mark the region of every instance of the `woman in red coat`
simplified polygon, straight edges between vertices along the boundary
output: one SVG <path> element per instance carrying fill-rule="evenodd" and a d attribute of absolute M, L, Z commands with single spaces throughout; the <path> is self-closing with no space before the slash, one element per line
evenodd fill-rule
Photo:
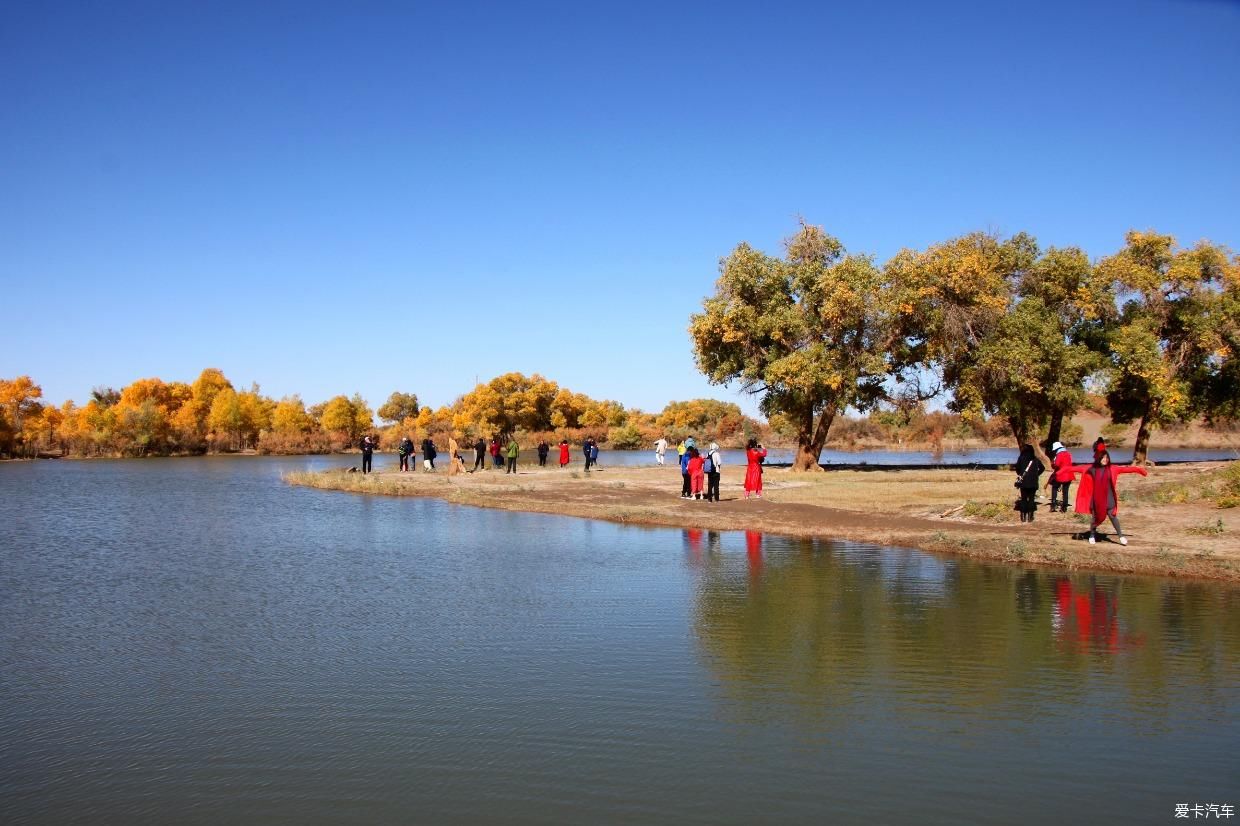
<path fill-rule="evenodd" d="M 1118 500 L 1116 482 L 1119 475 L 1127 473 L 1138 473 L 1143 476 L 1149 475 L 1143 467 L 1127 466 L 1122 467 L 1113 465 L 1108 452 L 1104 449 L 1096 458 L 1092 465 L 1073 466 L 1073 473 L 1082 475 L 1075 503 L 1075 512 L 1091 515 L 1092 521 L 1088 541 L 1091 545 L 1095 544 L 1097 535 L 1096 529 L 1104 518 L 1109 518 L 1122 545 L 1127 545 L 1127 540 L 1123 533 L 1117 518 Z"/>
<path fill-rule="evenodd" d="M 566 439 L 562 439 L 559 445 L 559 466 L 562 468 L 566 466 L 569 462 L 570 445 Z"/>
<path fill-rule="evenodd" d="M 687 463 L 687 467 L 691 485 L 691 492 L 694 499 L 701 499 L 704 481 L 704 465 L 705 459 L 695 447 L 691 447 L 686 451 L 690 458 Z"/>
<path fill-rule="evenodd" d="M 1070 487 L 1075 477 L 1071 453 L 1057 440 L 1052 446 L 1051 452 L 1052 462 L 1052 472 L 1045 486 L 1051 487 L 1051 499 L 1050 510 L 1053 514 L 1057 509 L 1067 514 Z M 1059 495 L 1062 490 L 1062 501 L 1059 505 Z"/>
<path fill-rule="evenodd" d="M 762 460 L 767 456 L 767 451 L 757 442 L 756 438 L 751 438 L 748 443 L 746 452 L 747 466 L 744 483 L 745 497 L 749 498 L 751 493 L 760 499 L 762 494 Z"/>

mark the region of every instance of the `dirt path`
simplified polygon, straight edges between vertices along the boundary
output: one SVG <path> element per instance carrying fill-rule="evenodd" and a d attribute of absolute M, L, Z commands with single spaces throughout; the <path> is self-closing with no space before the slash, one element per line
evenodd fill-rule
<path fill-rule="evenodd" d="M 1014 497 L 1011 472 L 991 470 L 841 471 L 809 475 L 771 468 L 766 474 L 764 499 L 744 500 L 739 469 L 725 468 L 719 503 L 679 499 L 680 475 L 673 467 L 613 468 L 587 474 L 578 469 L 525 467 L 515 476 L 494 470 L 450 477 L 443 470 L 435 473 L 381 471 L 367 476 L 337 471 L 289 474 L 287 482 L 319 488 L 382 495 L 437 497 L 458 504 L 601 519 L 629 524 L 722 530 L 750 530 L 794 536 L 824 536 L 1025 564 L 1240 581 L 1240 524 L 1240 511 L 1222 510 L 1194 495 L 1218 473 L 1218 464 L 1203 463 L 1155 469 L 1147 479 L 1129 475 L 1121 480 L 1120 518 L 1131 543 L 1125 548 L 1108 536 L 1093 547 L 1075 536 L 1087 527 L 1076 514 L 1050 514 L 1043 506 L 1033 524 L 1020 524 L 1010 506 Z"/>

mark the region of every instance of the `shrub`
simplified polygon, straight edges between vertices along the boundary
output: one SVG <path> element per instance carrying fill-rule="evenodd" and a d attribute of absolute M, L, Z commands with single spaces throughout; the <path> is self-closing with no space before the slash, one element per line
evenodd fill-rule
<path fill-rule="evenodd" d="M 1189 528 L 1188 533 L 1197 535 L 1210 536 L 1217 536 L 1223 534 L 1226 529 L 1221 518 L 1212 523 L 1208 520 L 1200 525 Z"/>
<path fill-rule="evenodd" d="M 256 448 L 258 453 L 266 455 L 284 455 L 325 454 L 344 446 L 330 434 L 319 430 L 306 433 L 300 432 L 285 432 L 265 431 L 260 434 Z"/>
<path fill-rule="evenodd" d="M 1240 497 L 1240 461 L 1233 461 L 1228 464 L 1220 474 L 1221 484 L 1220 495 L 1227 497 Z"/>
<path fill-rule="evenodd" d="M 1122 447 L 1125 443 L 1129 425 L 1115 422 L 1111 422 L 1101 428 L 1100 434 L 1107 444 L 1108 448 L 1115 448 Z"/>
<path fill-rule="evenodd" d="M 996 521 L 1000 521 L 1007 518 L 1011 510 L 1011 506 L 1001 502 L 978 502 L 970 500 L 964 504 L 963 512 L 964 516 L 976 517 Z"/>
<path fill-rule="evenodd" d="M 631 424 L 626 424 L 619 427 L 614 427 L 609 430 L 607 440 L 611 448 L 623 450 L 633 450 L 641 448 L 646 441 L 641 431 L 635 426 Z"/>
<path fill-rule="evenodd" d="M 1061 427 L 1060 440 L 1065 446 L 1072 447 L 1076 447 L 1082 445 L 1083 441 L 1083 429 L 1081 425 L 1071 421 L 1065 421 Z"/>

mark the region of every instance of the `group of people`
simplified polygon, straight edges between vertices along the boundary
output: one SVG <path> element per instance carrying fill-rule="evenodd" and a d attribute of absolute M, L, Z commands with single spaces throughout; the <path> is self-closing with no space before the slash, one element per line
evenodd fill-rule
<path fill-rule="evenodd" d="M 1077 476 L 1081 477 L 1074 505 L 1075 512 L 1090 515 L 1091 522 L 1087 537 L 1089 544 L 1094 545 L 1098 538 L 1097 529 L 1105 519 L 1110 521 L 1121 545 L 1129 544 L 1118 519 L 1118 502 L 1117 481 L 1119 476 L 1128 473 L 1148 474 L 1145 468 L 1137 466 L 1119 466 L 1113 464 L 1104 439 L 1098 437 L 1093 446 L 1092 464 L 1074 465 L 1071 454 L 1060 441 L 1052 443 L 1050 454 L 1052 465 L 1050 476 L 1044 487 L 1051 488 L 1050 512 L 1067 513 L 1070 487 Z M 1046 468 L 1036 455 L 1032 445 L 1026 444 L 1022 449 L 1015 466 L 1017 477 L 1015 485 L 1021 493 L 1016 505 L 1023 522 L 1033 522 L 1036 510 L 1036 495 L 1039 485 L 1039 478 Z"/>
<path fill-rule="evenodd" d="M 503 448 L 498 437 L 492 437 L 489 444 L 480 436 L 474 444 L 475 460 L 473 468 L 467 472 L 471 473 L 487 469 L 486 458 L 489 454 L 495 469 L 506 467 L 506 473 L 517 473 L 517 460 L 520 454 L 520 447 L 515 438 L 511 438 L 507 446 Z"/>
<path fill-rule="evenodd" d="M 681 498 L 719 502 L 720 498 L 719 487 L 723 462 L 717 443 L 712 442 L 705 452 L 699 451 L 694 438 L 688 437 L 677 445 L 678 461 L 682 477 Z M 766 450 L 756 439 L 750 438 L 746 448 L 747 463 L 744 484 L 745 498 L 762 496 L 763 465 L 767 454 Z M 661 438 L 656 443 L 656 463 L 663 466 L 668 445 L 667 440 Z"/>
<path fill-rule="evenodd" d="M 416 454 L 414 442 L 406 435 L 400 441 L 397 448 L 400 472 L 410 471 L 410 457 Z M 435 470 L 435 460 L 438 456 L 438 452 L 432 440 L 428 438 L 421 443 L 421 450 L 423 457 L 423 468 L 427 473 Z M 363 441 L 363 472 L 368 472 L 369 462 L 367 456 L 366 441 L 372 437 L 367 436 Z"/>
<path fill-rule="evenodd" d="M 719 502 L 719 488 L 723 460 L 718 445 L 713 441 L 705 451 L 700 451 L 694 438 L 690 437 L 678 443 L 677 450 L 682 480 L 681 498 Z M 494 468 L 506 467 L 506 473 L 516 473 L 520 447 L 515 437 L 510 438 L 505 448 L 496 436 L 488 442 L 480 436 L 474 444 L 475 460 L 473 468 L 465 472 L 464 462 L 453 439 L 449 439 L 453 465 L 449 470 L 470 473 L 487 469 L 487 455 L 491 457 Z M 752 437 L 746 447 L 747 466 L 744 481 L 745 498 L 762 498 L 763 465 L 768 451 Z M 361 439 L 362 473 L 371 473 L 374 451 L 378 445 L 378 438 L 367 434 Z M 414 441 L 407 435 L 400 440 L 397 450 L 400 472 L 410 471 L 410 457 L 416 455 Z M 595 438 L 589 437 L 582 444 L 586 473 L 598 468 L 599 447 Z M 421 441 L 424 472 L 434 472 L 438 452 L 433 440 L 428 437 Z M 559 444 L 559 467 L 564 469 L 570 462 L 570 443 L 563 438 Z M 539 466 L 545 467 L 552 447 L 544 440 L 540 440 L 536 448 Z M 661 437 L 655 444 L 656 463 L 663 466 L 669 442 Z"/>

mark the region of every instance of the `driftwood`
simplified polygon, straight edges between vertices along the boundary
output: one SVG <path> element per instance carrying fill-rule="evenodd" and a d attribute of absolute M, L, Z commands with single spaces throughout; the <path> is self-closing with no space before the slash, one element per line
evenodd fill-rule
<path fill-rule="evenodd" d="M 951 508 L 945 511 L 940 514 L 940 518 L 945 518 L 949 516 L 953 515 L 963 510 L 965 506 L 964 504 Z"/>

